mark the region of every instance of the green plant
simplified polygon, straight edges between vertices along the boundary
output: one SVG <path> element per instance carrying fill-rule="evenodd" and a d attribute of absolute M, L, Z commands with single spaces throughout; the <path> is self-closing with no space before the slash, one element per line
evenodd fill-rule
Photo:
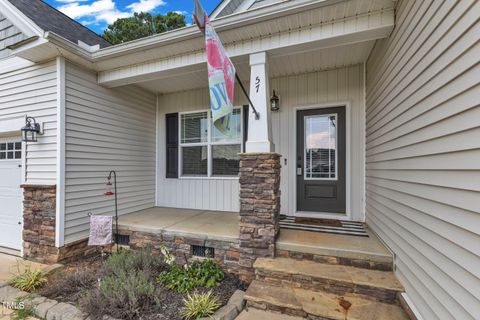
<path fill-rule="evenodd" d="M 164 257 L 164 262 L 169 265 L 171 265 L 175 263 L 175 257 L 169 250 L 165 245 L 160 245 L 160 250 L 162 254 Z"/>
<path fill-rule="evenodd" d="M 32 302 L 34 296 L 29 295 L 24 297 L 18 298 L 16 299 L 15 304 L 16 308 L 9 318 L 12 320 L 25 320 L 31 317 L 35 317 L 35 309 L 31 302 Z"/>
<path fill-rule="evenodd" d="M 31 292 L 36 289 L 40 287 L 47 282 L 47 278 L 42 272 L 38 270 L 32 271 L 28 268 L 22 272 L 18 271 L 17 275 L 14 276 L 9 282 L 10 285 L 14 287 L 23 291 Z M 16 268 L 19 270 L 19 267 Z"/>
<path fill-rule="evenodd" d="M 186 265 L 182 268 L 177 265 L 172 265 L 170 269 L 161 273 L 157 280 L 161 284 L 172 290 L 182 293 L 188 292 L 197 287 L 203 287 L 212 288 L 216 285 L 223 279 L 224 275 L 219 265 L 218 265 L 212 260 L 206 259 L 201 261 L 193 261 L 190 265 Z"/>
<path fill-rule="evenodd" d="M 188 294 L 186 298 L 183 300 L 184 306 L 181 312 L 181 316 L 185 319 L 188 320 L 211 316 L 220 306 L 220 301 L 216 296 L 212 295 L 212 291 L 205 293 L 193 293 L 193 295 Z"/>
<path fill-rule="evenodd" d="M 122 250 L 110 256 L 104 265 L 103 276 L 100 282 L 100 286 L 86 293 L 80 304 L 83 310 L 88 313 L 95 319 L 100 318 L 105 314 L 109 315 L 115 318 L 126 319 L 139 319 L 143 314 L 155 311 L 160 304 L 155 284 L 155 280 L 158 275 L 165 266 L 159 257 L 150 256 L 149 250 L 143 251 L 136 251 Z"/>

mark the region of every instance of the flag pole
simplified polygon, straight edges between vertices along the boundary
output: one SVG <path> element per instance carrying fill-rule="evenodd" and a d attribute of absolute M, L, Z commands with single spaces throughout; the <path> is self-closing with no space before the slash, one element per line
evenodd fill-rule
<path fill-rule="evenodd" d="M 260 116 L 258 112 L 255 108 L 248 94 L 245 89 L 241 80 L 237 73 L 235 73 L 236 79 L 240 86 L 248 101 L 253 110 L 253 112 L 255 115 L 255 119 L 258 120 L 259 120 Z"/>

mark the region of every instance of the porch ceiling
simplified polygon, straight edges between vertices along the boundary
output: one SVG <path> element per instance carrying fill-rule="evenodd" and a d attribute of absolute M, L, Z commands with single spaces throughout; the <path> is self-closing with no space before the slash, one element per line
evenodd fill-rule
<path fill-rule="evenodd" d="M 298 69 L 295 59 L 304 62 L 306 70 L 330 68 L 335 66 L 361 62 L 365 60 L 361 54 L 371 48 L 371 41 L 388 36 L 394 25 L 394 14 L 392 2 L 388 0 L 376 1 L 372 0 L 340 1 L 309 1 L 298 0 L 286 2 L 277 6 L 295 3 L 304 4 L 281 11 L 273 11 L 269 14 L 258 16 L 253 22 L 246 17 L 229 26 L 222 27 L 223 18 L 217 21 L 220 36 L 229 55 L 237 65 L 241 75 L 247 64 L 249 55 L 256 52 L 267 51 L 272 61 L 272 65 L 282 66 L 270 69 L 272 75 L 295 73 Z M 161 47 L 147 48 L 142 51 L 131 49 L 126 53 L 106 59 L 108 50 L 119 50 L 119 48 L 103 49 L 94 54 L 100 59 L 95 65 L 99 71 L 98 76 L 99 84 L 110 87 L 147 82 L 162 83 L 162 79 L 170 79 L 162 86 L 146 85 L 153 91 L 166 92 L 187 90 L 196 86 L 196 78 L 200 79 L 206 67 L 203 38 L 199 32 L 184 40 L 178 38 L 176 42 L 166 42 Z M 343 46 L 356 49 L 347 53 L 332 49 Z M 321 57 L 320 61 L 313 61 L 316 53 Z M 357 57 L 356 48 L 362 51 Z M 227 17 L 224 19 L 232 19 L 237 17 Z M 182 31 L 187 33 L 190 27 Z"/>
<path fill-rule="evenodd" d="M 269 76 L 273 78 L 288 75 L 297 74 L 336 68 L 363 63 L 367 58 L 375 42 L 371 40 L 352 44 L 297 53 L 284 55 L 280 54 L 271 54 L 269 57 Z M 207 75 L 206 64 L 200 70 L 162 77 L 152 80 L 138 83 L 137 85 L 149 91 L 161 94 L 180 91 L 195 89 L 206 87 L 207 83 Z M 232 59 L 239 75 L 244 82 L 248 82 L 250 77 L 250 68 L 248 63 L 248 59 L 246 57 Z"/>

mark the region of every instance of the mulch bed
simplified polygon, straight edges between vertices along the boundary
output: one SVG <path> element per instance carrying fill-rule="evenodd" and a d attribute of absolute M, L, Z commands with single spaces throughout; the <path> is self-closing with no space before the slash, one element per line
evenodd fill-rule
<path fill-rule="evenodd" d="M 82 305 L 82 298 L 99 286 L 99 280 L 102 276 L 102 267 L 106 257 L 102 257 L 99 255 L 68 263 L 61 270 L 49 275 L 47 285 L 37 291 L 37 293 L 50 299 L 72 304 L 88 312 Z M 183 300 L 186 294 L 180 294 L 164 287 L 159 284 L 156 284 L 158 291 L 156 295 L 160 303 L 149 310 L 145 310 L 139 320 L 181 320 L 180 311 L 183 306 Z M 212 289 L 203 288 L 195 288 L 196 292 L 207 292 L 213 290 L 213 294 L 217 296 L 222 304 L 222 306 L 226 304 L 232 295 L 237 289 L 244 290 L 246 289 L 236 275 L 224 272 L 224 278 L 217 286 Z"/>

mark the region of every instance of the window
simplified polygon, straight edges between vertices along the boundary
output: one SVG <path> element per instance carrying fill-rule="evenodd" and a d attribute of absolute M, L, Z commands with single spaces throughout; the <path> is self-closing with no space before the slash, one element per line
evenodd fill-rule
<path fill-rule="evenodd" d="M 21 155 L 22 143 L 20 142 L 0 142 L 0 160 L 8 160 L 21 159 Z"/>
<path fill-rule="evenodd" d="M 233 177 L 238 175 L 239 169 L 239 158 L 238 153 L 241 153 L 242 139 L 242 110 L 235 108 L 232 115 L 231 124 L 233 133 L 231 137 L 225 135 L 218 130 L 213 124 L 211 111 L 181 113 L 179 119 L 180 124 L 179 128 L 180 132 L 180 157 L 179 157 L 181 172 L 181 176 L 188 177 Z"/>
<path fill-rule="evenodd" d="M 331 115 L 318 115 L 305 117 L 305 179 L 336 179 L 337 165 L 337 128 L 336 130 L 337 117 L 336 113 Z"/>

